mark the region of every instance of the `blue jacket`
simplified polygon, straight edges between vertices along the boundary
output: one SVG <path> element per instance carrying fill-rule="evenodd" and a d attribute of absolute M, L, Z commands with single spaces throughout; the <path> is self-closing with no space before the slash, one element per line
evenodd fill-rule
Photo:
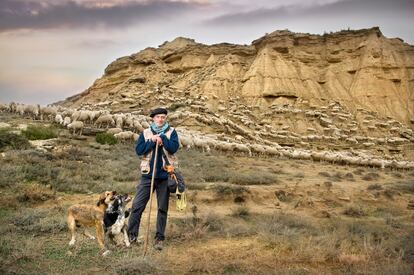
<path fill-rule="evenodd" d="M 168 152 L 172 154 L 176 153 L 179 147 L 179 141 L 177 133 L 175 130 L 173 130 L 169 139 L 163 134 L 160 135 L 164 146 L 159 146 L 158 151 L 157 161 L 156 168 L 156 172 L 155 179 L 168 179 L 168 173 L 163 169 L 162 164 L 163 164 L 162 157 L 162 148 L 164 147 Z M 136 143 L 135 150 L 138 156 L 140 156 L 148 153 L 152 150 L 154 150 L 153 154 L 150 161 L 150 174 L 142 174 L 142 177 L 148 178 L 152 178 L 153 168 L 155 155 L 155 151 L 156 143 L 150 140 L 146 142 L 143 133 L 141 133 Z"/>

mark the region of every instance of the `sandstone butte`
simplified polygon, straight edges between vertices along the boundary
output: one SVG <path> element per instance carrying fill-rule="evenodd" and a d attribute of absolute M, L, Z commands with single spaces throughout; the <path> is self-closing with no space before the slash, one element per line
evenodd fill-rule
<path fill-rule="evenodd" d="M 157 48 L 150 47 L 129 56 L 119 58 L 107 66 L 102 77 L 96 80 L 87 90 L 58 103 L 65 106 L 79 107 L 85 104 L 110 104 L 115 110 L 141 108 L 145 110 L 160 103 L 160 98 L 153 95 L 161 94 L 161 104 L 166 104 L 185 98 L 195 98 L 201 95 L 206 108 L 214 112 L 220 107 L 225 108 L 230 100 L 262 110 L 272 105 L 279 104 L 294 105 L 299 102 L 306 102 L 310 105 L 323 106 L 331 102 L 337 102 L 352 114 L 362 109 L 380 117 L 394 119 L 412 128 L 414 121 L 414 46 L 405 43 L 402 39 L 385 37 L 377 26 L 369 29 L 348 30 L 320 35 L 304 33 L 295 33 L 285 30 L 272 32 L 254 41 L 249 45 L 238 45 L 226 43 L 210 45 L 199 44 L 192 39 L 179 37 L 170 42 L 165 42 Z"/>

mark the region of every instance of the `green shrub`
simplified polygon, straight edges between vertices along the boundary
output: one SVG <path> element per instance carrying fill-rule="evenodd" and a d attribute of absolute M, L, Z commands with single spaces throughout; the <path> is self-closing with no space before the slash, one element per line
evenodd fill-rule
<path fill-rule="evenodd" d="M 107 133 L 98 133 L 96 136 L 96 142 L 100 143 L 101 144 L 106 144 L 113 145 L 117 143 L 117 139 L 115 138 L 113 134 Z"/>
<path fill-rule="evenodd" d="M 26 137 L 22 136 L 21 135 L 9 132 L 7 129 L 1 129 L 0 132 L 0 151 L 5 150 L 3 149 L 9 148 L 17 150 L 22 149 L 26 149 L 30 148 L 30 145 Z"/>
<path fill-rule="evenodd" d="M 57 130 L 55 127 L 51 126 L 48 127 L 42 126 L 29 125 L 26 130 L 23 130 L 22 133 L 27 139 L 32 140 L 41 140 L 55 138 L 57 137 Z"/>

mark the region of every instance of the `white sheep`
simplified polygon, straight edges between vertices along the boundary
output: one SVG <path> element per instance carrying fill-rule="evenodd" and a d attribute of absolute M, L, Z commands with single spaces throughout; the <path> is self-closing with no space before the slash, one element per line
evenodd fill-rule
<path fill-rule="evenodd" d="M 244 140 L 244 137 L 240 135 L 236 135 L 235 138 L 236 141 L 241 142 Z"/>
<path fill-rule="evenodd" d="M 125 116 L 124 121 L 124 126 L 129 128 L 133 128 L 134 127 L 134 123 L 133 116 L 129 113 L 128 112 Z"/>
<path fill-rule="evenodd" d="M 75 134 L 78 129 L 79 131 L 79 135 L 82 135 L 82 131 L 84 126 L 84 123 L 81 121 L 73 121 L 73 122 L 67 125 L 68 130 L 69 129 L 72 129 L 73 130 L 73 134 Z"/>
<path fill-rule="evenodd" d="M 40 113 L 40 105 L 36 104 L 38 105 L 24 105 L 24 109 L 23 111 L 25 115 L 29 115 L 34 120 L 38 118 Z"/>
<path fill-rule="evenodd" d="M 123 131 L 125 132 L 121 132 L 113 135 L 115 136 L 115 137 L 122 142 L 127 141 L 129 140 L 134 141 L 134 140 L 136 133 L 134 133 L 130 131 Z"/>
<path fill-rule="evenodd" d="M 202 149 L 203 152 L 209 152 L 210 150 L 209 142 L 205 139 L 200 137 L 193 137 L 194 146 L 200 149 Z"/>
<path fill-rule="evenodd" d="M 69 125 L 71 122 L 71 117 L 67 116 L 65 118 L 64 116 L 63 124 L 61 125 L 65 126 Z"/>
<path fill-rule="evenodd" d="M 63 124 L 63 119 L 61 114 L 58 114 L 55 116 L 55 120 L 54 118 L 55 123 L 59 124 Z"/>
<path fill-rule="evenodd" d="M 20 114 L 22 117 L 24 114 L 25 105 L 23 104 L 18 104 L 20 103 L 16 104 L 16 113 Z"/>
<path fill-rule="evenodd" d="M 119 133 L 123 131 L 122 130 L 121 128 L 111 128 L 107 130 L 107 133 L 113 134 L 114 135 Z"/>
<path fill-rule="evenodd" d="M 144 119 L 140 121 L 140 122 L 142 126 L 143 128 L 144 126 L 144 130 L 145 129 L 150 127 L 150 124 Z"/>
<path fill-rule="evenodd" d="M 17 104 L 14 102 L 10 102 L 9 105 L 9 112 L 14 113 L 16 113 Z"/>
<path fill-rule="evenodd" d="M 216 141 L 215 143 L 215 147 L 213 148 L 217 148 L 215 149 L 226 152 L 231 152 L 233 151 L 233 147 L 232 143 L 231 143 L 224 141 Z"/>
<path fill-rule="evenodd" d="M 89 119 L 91 124 L 93 124 L 94 120 L 100 116 L 101 115 L 101 111 L 96 111 L 97 110 L 93 111 L 89 111 Z"/>
<path fill-rule="evenodd" d="M 194 143 L 191 136 L 186 135 L 182 134 L 180 134 L 179 141 L 182 147 L 184 147 L 188 150 L 193 147 L 194 147 Z"/>
<path fill-rule="evenodd" d="M 168 115 L 168 119 L 171 121 L 180 119 L 181 118 L 184 116 L 182 112 L 178 111 L 177 111 L 172 114 Z"/>
<path fill-rule="evenodd" d="M 278 148 L 282 146 L 277 145 L 277 146 L 272 145 L 274 146 L 263 145 L 265 146 L 263 146 L 265 150 L 267 155 L 273 156 L 277 156 L 280 155 L 280 152 Z"/>
<path fill-rule="evenodd" d="M 54 119 L 57 113 L 57 108 L 52 106 L 46 106 L 48 107 L 44 107 L 40 108 L 40 116 L 41 120 L 46 120 L 44 119 L 52 120 Z"/>
<path fill-rule="evenodd" d="M 105 115 L 103 115 L 99 116 L 95 123 L 99 129 L 102 125 L 102 124 L 106 124 L 106 128 L 107 128 L 111 125 L 115 125 L 115 122 L 112 116 L 113 115 L 107 114 Z"/>
<path fill-rule="evenodd" d="M 91 115 L 92 115 L 91 111 L 87 110 L 82 110 L 78 111 L 75 111 L 72 115 L 72 121 L 81 121 L 85 123 L 89 120 L 90 120 Z"/>
<path fill-rule="evenodd" d="M 257 154 L 258 155 L 264 155 L 266 154 L 266 150 L 265 149 L 262 145 L 258 144 L 252 144 L 251 146 L 250 144 L 251 150 L 252 152 Z"/>
<path fill-rule="evenodd" d="M 8 112 L 9 110 L 9 105 L 5 104 L 0 104 L 0 111 L 3 112 Z"/>
<path fill-rule="evenodd" d="M 231 144 L 232 148 L 235 152 L 246 153 L 250 156 L 252 156 L 252 153 L 250 149 L 247 145 L 238 143 L 233 143 Z"/>
<path fill-rule="evenodd" d="M 113 117 L 114 120 L 117 128 L 121 128 L 122 129 L 123 127 L 125 116 L 124 114 L 114 114 Z"/>
<path fill-rule="evenodd" d="M 62 113 L 62 117 L 71 116 L 72 116 L 72 114 L 76 111 L 73 109 L 65 108 L 63 112 Z"/>
<path fill-rule="evenodd" d="M 133 128 L 135 132 L 143 132 L 144 130 L 144 128 L 136 117 L 135 119 L 134 117 L 133 122 Z"/>

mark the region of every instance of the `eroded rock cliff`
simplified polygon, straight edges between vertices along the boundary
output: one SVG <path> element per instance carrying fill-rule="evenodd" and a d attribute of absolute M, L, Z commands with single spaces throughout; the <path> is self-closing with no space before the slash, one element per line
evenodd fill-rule
<path fill-rule="evenodd" d="M 312 104 L 323 105 L 330 101 L 335 101 L 340 103 L 353 113 L 359 108 L 376 113 L 380 116 L 393 118 L 408 125 L 414 117 L 414 47 L 405 43 L 399 39 L 390 39 L 383 36 L 379 29 L 375 28 L 318 35 L 276 31 L 253 41 L 251 45 L 237 45 L 225 43 L 212 45 L 200 44 L 191 39 L 179 37 L 156 48 L 147 48 L 135 54 L 117 59 L 106 68 L 103 76 L 95 81 L 92 86 L 82 93 L 67 99 L 63 104 L 76 107 L 84 103 L 101 103 L 131 105 L 148 108 L 157 103 L 151 95 L 155 93 L 164 93 L 167 98 L 173 99 L 182 95 L 206 95 L 206 106 L 215 112 L 220 104 L 226 106 L 227 101 L 237 97 L 238 103 L 261 107 L 267 107 L 273 104 L 294 104 L 302 100 L 308 101 Z"/>

